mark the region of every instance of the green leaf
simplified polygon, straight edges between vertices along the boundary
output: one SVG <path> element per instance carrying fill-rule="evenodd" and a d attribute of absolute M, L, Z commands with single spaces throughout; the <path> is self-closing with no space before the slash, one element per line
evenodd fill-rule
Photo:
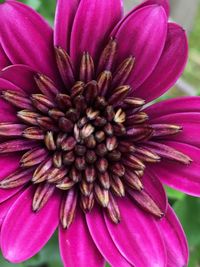
<path fill-rule="evenodd" d="M 63 267 L 63 263 L 62 265 L 59 251 L 58 238 L 58 234 L 56 233 L 51 239 L 45 247 L 40 253 L 41 258 L 42 258 L 44 263 L 49 267 Z"/>
<path fill-rule="evenodd" d="M 196 247 L 192 247 L 190 250 L 190 261 L 188 267 L 196 267 L 200 266 L 200 245 Z"/>
<path fill-rule="evenodd" d="M 173 189 L 166 186 L 165 188 L 167 193 L 168 197 L 174 200 L 179 200 L 183 199 L 186 195 L 183 193 Z"/>
<path fill-rule="evenodd" d="M 177 201 L 173 207 L 181 222 L 186 233 L 189 244 L 192 247 L 199 245 L 200 245 L 200 199 L 188 196 L 183 199 L 178 201 Z"/>

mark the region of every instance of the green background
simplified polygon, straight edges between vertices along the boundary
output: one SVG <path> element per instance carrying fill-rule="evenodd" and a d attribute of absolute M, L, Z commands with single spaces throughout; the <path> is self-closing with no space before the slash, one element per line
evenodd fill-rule
<path fill-rule="evenodd" d="M 186 233 L 188 240 L 190 248 L 190 260 L 189 267 L 200 267 L 200 199 L 195 198 L 187 196 L 179 192 L 177 192 L 171 189 L 167 188 L 167 190 L 170 202 L 172 205 L 181 221 Z M 186 81 L 196 88 L 198 94 L 200 86 L 200 11 L 199 13 L 194 27 L 189 37 L 190 47 L 190 52 L 189 61 L 187 67 L 183 76 Z M 15 265 L 8 263 L 0 256 L 0 267 L 9 267 L 13 266 L 24 267 L 61 267 L 63 266 L 60 260 L 59 249 L 58 251 L 57 233 L 41 252 L 30 260 L 23 264 Z M 39 12 L 53 25 L 54 14 L 55 8 L 55 0 L 23 0 L 23 2 L 31 6 Z M 162 97 L 163 98 L 173 97 L 178 95 L 182 95 L 183 93 L 179 91 L 175 86 L 169 93 Z"/>

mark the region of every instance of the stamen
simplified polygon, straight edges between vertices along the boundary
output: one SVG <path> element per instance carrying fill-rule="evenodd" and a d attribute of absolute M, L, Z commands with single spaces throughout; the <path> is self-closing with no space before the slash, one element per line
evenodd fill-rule
<path fill-rule="evenodd" d="M 89 196 L 87 196 L 81 195 L 81 207 L 85 213 L 87 213 L 91 211 L 93 207 L 95 202 L 94 195 L 92 192 Z"/>
<path fill-rule="evenodd" d="M 26 123 L 33 125 L 38 125 L 37 118 L 39 118 L 41 115 L 38 113 L 36 113 L 32 111 L 26 110 L 21 110 L 23 111 L 19 111 L 17 114 L 18 119 L 19 118 Z"/>
<path fill-rule="evenodd" d="M 60 47 L 55 47 L 56 60 L 59 71 L 61 75 L 62 79 L 64 83 L 67 88 L 73 84 L 75 80 L 74 77 L 74 73 L 71 60 L 68 54 L 65 50 Z"/>
<path fill-rule="evenodd" d="M 92 80 L 94 75 L 94 63 L 92 58 L 89 54 L 88 52 L 84 52 L 81 60 L 80 69 L 80 80 L 86 83 Z"/>
<path fill-rule="evenodd" d="M 116 195 L 120 197 L 124 197 L 125 195 L 125 190 L 124 185 L 122 181 L 118 176 L 114 175 L 113 174 L 111 181 L 111 187 L 113 191 Z"/>
<path fill-rule="evenodd" d="M 114 137 L 108 137 L 106 140 L 106 146 L 108 150 L 108 151 L 112 151 L 118 146 L 117 139 L 117 138 L 113 136 Z"/>
<path fill-rule="evenodd" d="M 149 142 L 149 141 L 145 144 L 147 145 L 147 149 L 149 149 L 155 153 L 156 153 L 163 158 L 166 158 L 170 160 L 174 160 L 187 165 L 191 163 L 192 161 L 192 159 L 186 155 L 178 151 L 173 148 L 168 146 L 161 143 Z"/>
<path fill-rule="evenodd" d="M 104 189 L 109 190 L 110 186 L 110 178 L 108 172 L 106 172 L 99 174 L 99 176 L 98 177 L 101 184 Z"/>
<path fill-rule="evenodd" d="M 55 188 L 55 187 L 47 183 L 46 184 L 42 184 L 38 186 L 36 190 L 33 198 L 33 202 L 32 205 L 33 211 L 37 212 L 41 210 L 48 201 L 54 192 Z"/>
<path fill-rule="evenodd" d="M 77 194 L 75 190 L 76 189 L 71 189 L 63 199 L 60 212 L 60 218 L 62 225 L 64 229 L 69 228 L 69 227 L 73 221 L 73 220 L 75 216 L 75 212 L 77 204 Z"/>
<path fill-rule="evenodd" d="M 127 116 L 125 124 L 127 125 L 125 126 L 134 126 L 136 124 L 141 124 L 147 121 L 148 120 L 148 116 L 147 114 L 143 112 L 141 112 L 131 115 Z"/>
<path fill-rule="evenodd" d="M 61 146 L 62 150 L 66 151 L 70 151 L 74 149 L 76 145 L 76 141 L 75 138 L 71 137 L 67 137 L 62 141 Z"/>
<path fill-rule="evenodd" d="M 94 188 L 94 184 L 93 183 L 89 183 L 83 180 L 82 180 L 80 184 L 80 190 L 83 195 L 87 197 L 92 193 Z"/>
<path fill-rule="evenodd" d="M 26 129 L 25 129 L 22 134 L 22 136 L 28 139 L 35 140 L 44 140 L 44 134 L 43 130 L 40 129 L 42 128 L 36 127 L 30 127 Z"/>
<path fill-rule="evenodd" d="M 124 108 L 128 108 L 126 107 L 133 109 L 131 108 L 135 108 L 143 106 L 145 104 L 145 100 L 138 98 L 130 97 L 128 97 L 124 99 L 124 104 L 121 106 Z"/>
<path fill-rule="evenodd" d="M 155 216 L 160 218 L 164 216 L 164 214 L 158 206 L 150 196 L 144 191 L 139 192 L 135 191 L 132 191 L 128 190 L 128 191 L 131 196 L 137 203 L 140 206 L 146 211 L 150 213 Z"/>
<path fill-rule="evenodd" d="M 53 120 L 51 118 L 47 117 L 43 116 L 45 117 L 41 117 L 37 118 L 37 122 L 40 127 L 45 130 L 53 131 L 57 132 L 59 130 L 57 126 L 55 125 Z"/>
<path fill-rule="evenodd" d="M 33 108 L 30 100 L 25 93 L 21 92 L 14 91 L 8 90 L 6 91 L 2 91 L 1 94 L 2 98 L 4 99 L 13 105 L 19 108 L 23 109 L 27 109 L 32 110 Z"/>
<path fill-rule="evenodd" d="M 59 128 L 65 132 L 67 133 L 71 132 L 74 126 L 73 122 L 70 120 L 64 117 L 61 117 L 59 120 Z"/>
<path fill-rule="evenodd" d="M 85 98 L 87 103 L 90 104 L 91 104 L 98 95 L 98 91 L 99 91 L 98 85 L 96 81 L 91 81 L 87 83 L 85 87 Z"/>
<path fill-rule="evenodd" d="M 143 186 L 142 183 L 139 178 L 135 173 L 128 170 L 127 169 L 124 177 L 125 181 L 130 188 L 131 186 L 131 188 L 139 191 L 143 190 Z"/>
<path fill-rule="evenodd" d="M 63 167 L 62 166 L 62 152 L 56 151 L 53 156 L 53 161 L 54 167 L 59 168 Z"/>
<path fill-rule="evenodd" d="M 63 161 L 64 165 L 69 166 L 75 161 L 75 156 L 73 151 L 69 151 L 71 152 L 64 153 L 63 156 Z"/>
<path fill-rule="evenodd" d="M 180 132 L 181 130 L 182 132 L 182 127 L 181 127 L 177 125 L 161 124 L 152 124 L 151 127 L 152 127 L 154 131 L 153 132 L 153 137 L 163 137 L 171 135 L 174 135 Z"/>
<path fill-rule="evenodd" d="M 109 194 L 108 190 L 103 189 L 98 185 L 96 183 L 95 188 L 95 195 L 97 200 L 101 206 L 105 208 L 108 207 L 109 201 Z"/>
<path fill-rule="evenodd" d="M 105 96 L 108 91 L 109 87 L 111 86 L 112 78 L 112 73 L 109 71 L 104 71 L 100 73 L 97 79 L 98 86 L 99 88 L 99 92 L 101 96 Z"/>
<path fill-rule="evenodd" d="M 68 173 L 68 169 L 64 167 L 62 168 L 55 168 L 51 169 L 51 171 L 52 172 L 48 173 L 47 180 L 49 183 L 56 183 L 61 181 Z"/>
<path fill-rule="evenodd" d="M 50 131 L 48 132 L 47 132 L 44 138 L 44 142 L 48 150 L 53 151 L 54 151 L 56 150 L 56 146 L 53 134 L 54 133 Z"/>
<path fill-rule="evenodd" d="M 26 125 L 10 123 L 0 123 L 0 136 L 6 136 L 4 137 L 8 136 L 12 137 L 21 136 L 23 132 L 26 127 Z"/>
<path fill-rule="evenodd" d="M 72 104 L 71 99 L 68 95 L 59 93 L 59 94 L 56 95 L 56 101 L 60 108 L 65 111 L 67 109 L 72 107 Z"/>
<path fill-rule="evenodd" d="M 126 121 L 126 113 L 121 109 L 119 109 L 116 113 L 114 119 L 115 122 L 118 123 L 122 124 L 123 123 Z"/>
<path fill-rule="evenodd" d="M 22 157 L 20 161 L 21 168 L 22 167 L 29 167 L 37 165 L 44 161 L 47 157 L 48 155 L 48 151 L 46 149 L 40 148 L 35 148 L 25 153 Z"/>
<path fill-rule="evenodd" d="M 118 67 L 114 75 L 113 80 L 113 86 L 115 87 L 117 85 L 122 85 L 126 83 L 133 69 L 135 61 L 135 58 L 131 57 L 133 56 L 130 56 L 122 62 L 120 66 Z"/>
<path fill-rule="evenodd" d="M 73 87 L 71 89 L 71 97 L 72 99 L 79 95 L 83 94 L 84 90 L 84 86 L 85 86 L 84 82 L 80 81 L 77 81 Z"/>
<path fill-rule="evenodd" d="M 48 77 L 43 74 L 37 73 L 39 74 L 36 74 L 34 78 L 37 85 L 41 92 L 48 97 L 53 98 L 59 93 L 59 91 L 53 81 Z"/>
<path fill-rule="evenodd" d="M 117 50 L 117 41 L 112 38 L 111 38 L 107 45 L 103 51 L 100 57 L 98 68 L 98 72 L 101 72 L 103 70 L 107 70 L 111 71 L 113 67 L 114 60 Z"/>
<path fill-rule="evenodd" d="M 109 203 L 107 208 L 107 212 L 111 220 L 116 224 L 118 224 L 120 221 L 120 213 L 119 208 L 115 200 L 112 195 L 111 193 L 109 196 Z"/>
<path fill-rule="evenodd" d="M 24 140 L 13 140 L 7 141 L 3 143 L 0 144 L 0 154 L 5 153 L 18 152 L 34 148 L 38 144 L 34 141 L 30 140 L 26 140 L 22 139 Z"/>
<path fill-rule="evenodd" d="M 137 147 L 135 151 L 135 156 L 139 159 L 146 162 L 157 163 L 155 162 L 160 162 L 161 158 L 160 156 L 153 152 L 149 149 L 148 149 L 141 147 Z"/>
<path fill-rule="evenodd" d="M 112 95 L 109 99 L 109 104 L 114 106 L 114 107 L 116 106 L 124 100 L 130 90 L 130 86 L 126 85 L 123 85 L 123 86 L 118 87 L 113 91 Z"/>
<path fill-rule="evenodd" d="M 121 177 L 123 177 L 125 173 L 125 168 L 123 164 L 119 163 L 114 163 L 116 164 L 112 164 L 110 168 L 111 172 L 115 175 Z"/>
<path fill-rule="evenodd" d="M 31 175 L 33 171 L 33 168 L 24 169 L 26 170 L 20 168 L 15 172 L 11 174 L 7 177 L 0 181 L 0 188 L 5 189 L 10 189 L 15 188 L 21 186 L 25 184 L 31 180 Z"/>
<path fill-rule="evenodd" d="M 37 168 L 34 173 L 32 178 L 32 182 L 37 183 L 38 183 L 42 182 L 46 180 L 48 174 L 47 171 L 49 171 L 49 170 L 52 166 L 52 160 L 53 159 L 49 158 L 48 159 L 42 162 Z"/>
<path fill-rule="evenodd" d="M 75 182 L 73 181 L 68 177 L 67 176 L 64 180 L 63 178 L 63 181 L 57 184 L 56 187 L 61 190 L 69 190 L 74 186 Z"/>
<path fill-rule="evenodd" d="M 88 183 L 91 183 L 95 181 L 96 177 L 96 171 L 94 167 L 95 166 L 88 166 L 85 170 L 85 178 Z"/>
<path fill-rule="evenodd" d="M 140 160 L 136 157 L 131 154 L 128 154 L 127 156 L 122 159 L 124 160 L 122 160 L 125 165 L 132 168 L 136 170 L 144 170 L 145 168 L 145 166 L 141 160 Z"/>

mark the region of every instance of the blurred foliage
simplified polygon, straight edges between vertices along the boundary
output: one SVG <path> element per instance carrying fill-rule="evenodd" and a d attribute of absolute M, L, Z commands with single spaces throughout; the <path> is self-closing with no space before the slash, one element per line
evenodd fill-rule
<path fill-rule="evenodd" d="M 191 254 L 189 267 L 200 267 L 200 199 L 189 197 L 175 190 L 168 188 L 166 188 L 169 199 L 182 223 L 188 239 Z M 192 85 L 200 91 L 200 9 L 199 14 L 193 30 L 191 33 L 189 42 L 190 46 L 190 53 L 188 65 L 186 69 L 184 74 L 184 78 Z M 59 253 L 57 235 L 56 233 L 54 236 L 40 253 L 25 263 L 16 265 L 19 267 L 61 267 L 63 266 L 61 262 Z M 55 6 L 56 0 L 20 0 L 23 2 L 31 6 L 44 16 L 48 20 L 51 25 L 53 25 Z M 171 92 L 163 96 L 161 99 L 165 99 L 169 97 L 174 96 L 180 95 L 180 90 L 179 92 L 175 87 Z M 8 263 L 0 256 L 0 267 L 8 267 L 17 266 L 12 264 Z"/>
<path fill-rule="evenodd" d="M 189 39 L 189 49 L 190 47 L 189 54 L 189 60 L 183 76 L 185 80 L 195 88 L 196 88 L 199 93 L 200 93 L 200 7 L 199 9 L 195 24 L 190 34 Z"/>

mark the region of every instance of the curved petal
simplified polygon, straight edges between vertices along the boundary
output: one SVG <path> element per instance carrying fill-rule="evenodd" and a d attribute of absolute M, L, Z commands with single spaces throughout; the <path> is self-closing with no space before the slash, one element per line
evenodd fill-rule
<path fill-rule="evenodd" d="M 19 121 L 16 115 L 16 109 L 11 105 L 3 99 L 0 96 L 0 122 L 17 122 Z M 12 83 L 8 81 L 1 78 L 1 76 L 0 77 L 0 92 L 4 90 L 22 91 L 21 89 Z M 1 75 L 1 71 L 0 74 Z"/>
<path fill-rule="evenodd" d="M 0 157 L 0 167 L 1 165 L 0 172 L 0 180 L 4 179 L 7 176 L 11 173 L 15 171 L 20 165 L 19 166 L 20 158 L 20 154 L 16 154 L 11 153 L 13 154 L 1 154 Z"/>
<path fill-rule="evenodd" d="M 9 211 L 4 221 L 2 226 L 1 239 L 1 247 L 3 255 L 6 259 L 13 263 L 18 263 L 26 260 L 30 258 L 38 252 L 47 242 L 54 232 L 58 224 L 59 218 L 59 210 L 60 198 L 56 195 L 52 196 L 46 205 L 40 212 L 36 213 L 32 212 L 32 202 L 34 190 L 33 187 L 30 187 L 21 195 Z"/>
<path fill-rule="evenodd" d="M 171 114 L 156 118 L 149 121 L 152 123 L 164 124 L 168 124 L 177 125 L 182 127 L 182 131 L 177 134 L 172 136 L 172 135 L 165 137 L 165 139 L 175 141 L 181 142 L 189 144 L 200 147 L 200 140 L 199 136 L 200 126 L 200 113 L 192 112 L 190 113 L 181 113 Z"/>
<path fill-rule="evenodd" d="M 121 213 L 121 220 L 120 224 L 116 225 L 111 222 L 109 218 L 105 217 L 106 224 L 111 237 L 119 250 L 134 266 L 141 267 L 147 266 L 149 267 L 153 267 L 157 266 L 162 267 L 166 266 L 166 253 L 163 241 L 159 231 L 155 222 L 152 216 L 150 216 L 137 207 L 127 198 L 123 198 L 118 201 L 118 203 Z"/>
<path fill-rule="evenodd" d="M 38 71 L 50 76 L 53 80 L 57 78 L 56 64 L 54 59 L 53 40 L 53 32 L 49 25 L 44 21 L 42 17 L 29 7 L 23 4 L 16 1 L 7 1 L 0 5 L 0 23 L 5 27 L 1 27 L 0 36 L 2 46 L 8 57 L 13 64 L 25 64 L 30 66 L 34 68 Z"/>
<path fill-rule="evenodd" d="M 0 70 L 6 67 L 11 64 L 10 60 L 9 60 L 4 51 L 1 45 L 0 46 Z"/>
<path fill-rule="evenodd" d="M 167 185 L 171 187 L 193 196 L 200 196 L 200 159 L 199 157 L 200 153 L 200 149 L 193 146 L 181 143 L 175 142 L 161 142 L 164 144 L 170 146 L 183 153 L 190 157 L 194 161 L 189 165 L 185 165 L 178 163 L 172 161 L 164 160 L 159 163 L 155 165 L 149 165 L 147 169 L 153 172 L 155 176 Z"/>
<path fill-rule="evenodd" d="M 69 53 L 70 38 L 72 27 L 73 22 L 80 0 L 67 0 L 69 1 L 63 0 L 58 0 L 57 2 L 55 18 L 54 43 L 55 46 L 59 46 L 68 51 Z"/>
<path fill-rule="evenodd" d="M 65 230 L 60 227 L 59 232 L 59 240 L 61 256 L 65 267 L 71 266 L 76 267 L 85 267 L 89 266 L 102 267 L 104 266 L 104 261 L 101 255 L 97 249 L 89 233 L 85 219 L 85 215 L 83 214 L 81 210 L 77 210 L 76 216 L 74 221 L 69 229 Z"/>
<path fill-rule="evenodd" d="M 171 207 L 169 205 L 168 210 L 166 215 L 158 224 L 165 242 L 165 246 L 167 251 L 168 260 L 167 267 L 179 267 L 188 266 L 189 255 L 188 246 L 185 234 L 181 225 L 177 217 Z"/>
<path fill-rule="evenodd" d="M 146 6 L 155 4 L 160 5 L 163 7 L 168 17 L 169 17 L 170 13 L 170 5 L 169 0 L 147 0 L 145 1 L 139 5 L 134 8 L 134 11 Z"/>
<path fill-rule="evenodd" d="M 167 195 L 163 186 L 159 179 L 149 172 L 145 172 L 144 176 L 142 177 L 142 181 L 145 190 L 155 202 L 161 210 L 165 213 L 167 209 L 168 203 Z"/>
<path fill-rule="evenodd" d="M 145 1 L 144 1 L 140 4 L 138 5 L 129 12 L 117 25 L 114 29 L 111 35 L 114 36 L 118 30 L 127 18 L 130 16 L 136 11 L 146 6 L 151 5 L 159 5 L 163 7 L 165 11 L 167 16 L 169 16 L 170 10 L 170 5 L 169 0 L 147 0 Z"/>
<path fill-rule="evenodd" d="M 73 26 L 72 30 L 70 46 L 70 52 L 72 59 L 76 67 L 80 61 L 83 52 L 89 52 L 92 57 L 96 60 L 98 55 L 104 47 L 101 46 L 105 45 L 108 40 L 107 39 L 111 31 L 121 18 L 122 14 L 122 0 L 108 0 L 104 1 L 100 0 L 81 0 L 80 4 L 75 17 Z"/>
<path fill-rule="evenodd" d="M 176 113 L 195 112 L 199 112 L 200 114 L 200 97 L 196 96 L 198 97 L 181 97 L 177 98 L 169 99 L 153 104 L 145 109 L 144 112 L 146 112 L 151 120 L 167 115 Z"/>
<path fill-rule="evenodd" d="M 9 210 L 19 197 L 21 193 L 22 192 L 18 192 L 18 193 L 11 197 L 7 200 L 0 204 L 0 229 L 1 227 L 1 226 Z"/>
<path fill-rule="evenodd" d="M 94 242 L 101 253 L 109 264 L 113 267 L 131 267 L 132 265 L 122 256 L 111 238 L 106 226 L 103 215 L 102 214 L 98 207 L 94 207 L 91 213 L 86 214 L 86 219 L 89 230 Z M 98 227 L 98 232 L 97 230 Z"/>
<path fill-rule="evenodd" d="M 29 94 L 36 93 L 38 90 L 34 79 L 34 75 L 37 73 L 30 67 L 25 65 L 17 64 L 16 65 L 12 65 L 4 69 L 0 72 L 0 77 L 11 82 Z"/>
<path fill-rule="evenodd" d="M 0 167 L 1 165 L 0 172 L 0 180 L 2 180 L 13 172 L 14 172 L 18 169 L 21 156 L 17 154 L 6 155 L 2 154 L 4 155 L 0 155 Z M 5 201 L 11 197 L 19 191 L 23 186 L 20 186 L 20 187 L 12 189 L 7 189 L 9 190 L 4 189 L 0 189 L 0 203 L 4 202 Z"/>
<path fill-rule="evenodd" d="M 115 37 L 118 43 L 118 63 L 121 63 L 123 60 L 131 55 L 135 58 L 135 63 L 134 68 L 127 82 L 129 84 L 132 86 L 133 90 L 142 84 L 144 81 L 151 73 L 157 64 L 163 50 L 165 43 L 167 31 L 167 19 L 166 14 L 164 10 L 161 6 L 155 5 L 151 5 L 140 9 L 133 13 L 129 16 L 124 21 L 115 34 L 114 38 Z"/>
<path fill-rule="evenodd" d="M 141 98 L 146 100 L 146 102 L 150 102 L 164 93 L 172 86 L 174 85 L 177 80 L 181 75 L 184 69 L 187 62 L 188 56 L 188 44 L 186 34 L 184 30 L 178 25 L 174 23 L 169 23 L 167 37 L 165 47 L 162 54 L 160 59 L 154 70 L 151 74 L 145 81 L 134 93 L 134 95 Z"/>

